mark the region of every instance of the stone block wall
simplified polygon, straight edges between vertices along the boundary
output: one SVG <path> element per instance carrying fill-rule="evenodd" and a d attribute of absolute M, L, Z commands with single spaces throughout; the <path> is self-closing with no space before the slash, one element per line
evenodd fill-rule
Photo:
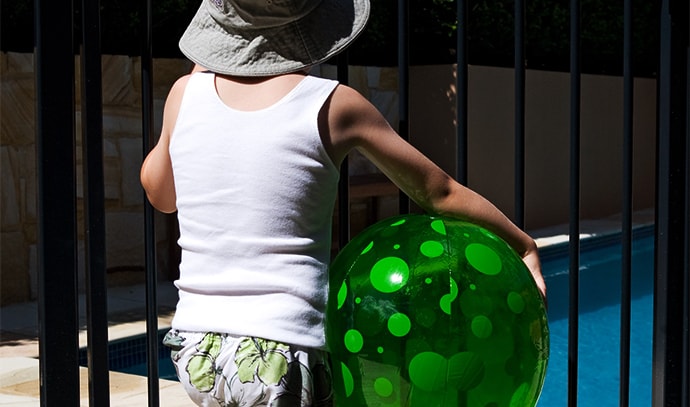
<path fill-rule="evenodd" d="M 1 272 L 0 299 L 2 304 L 29 300 L 35 298 L 37 293 L 37 196 L 35 126 L 35 92 L 33 54 L 1 53 L 0 58 L 0 92 L 2 193 L 1 198 Z M 103 72 L 103 153 L 106 218 L 106 253 L 108 276 L 115 283 L 120 279 L 131 280 L 132 275 L 141 280 L 144 267 L 144 250 L 143 195 L 138 176 L 143 154 L 141 112 L 140 59 L 124 56 L 104 56 L 102 60 Z M 192 67 L 187 61 L 170 59 L 154 61 L 155 130 L 159 132 L 164 99 L 173 81 Z M 76 162 L 78 210 L 78 269 L 80 281 L 83 281 L 84 258 L 82 198 L 83 198 L 80 117 L 80 87 L 77 79 L 75 90 L 76 114 Z M 168 216 L 157 214 L 156 221 L 158 236 L 160 278 L 167 278 L 171 273 Z M 79 57 L 75 61 L 76 77 L 79 78 Z"/>
<path fill-rule="evenodd" d="M 35 137 L 35 92 L 32 54 L 0 54 L 0 221 L 1 225 L 0 304 L 32 300 L 37 294 L 37 195 Z M 112 285 L 142 280 L 144 267 L 143 192 L 139 183 L 139 169 L 142 161 L 141 84 L 139 58 L 123 56 L 103 56 L 104 179 L 106 214 L 107 275 Z M 567 73 L 531 71 L 527 72 L 526 119 L 526 228 L 530 230 L 568 222 L 569 77 Z M 468 160 L 469 186 L 489 199 L 508 215 L 512 217 L 513 197 L 514 76 L 511 69 L 471 66 L 469 70 L 469 107 L 468 132 L 470 136 Z M 623 79 L 617 77 L 582 75 L 582 219 L 604 218 L 620 212 Z M 455 134 L 455 70 L 453 66 L 414 66 L 410 71 L 410 141 L 451 175 L 456 173 Z M 652 208 L 654 203 L 655 133 L 655 103 L 656 83 L 654 79 L 640 78 L 635 80 L 634 161 L 634 210 Z M 355 234 L 372 221 L 396 214 L 398 209 L 397 190 L 381 183 L 372 164 L 355 152 L 350 155 L 350 176 L 374 182 L 359 191 L 358 197 L 350 201 L 351 233 Z M 349 83 L 371 101 L 384 115 L 395 129 L 398 124 L 398 76 L 395 68 L 349 67 Z M 177 227 L 174 215 L 156 214 L 156 227 L 159 279 L 175 279 L 177 272 Z M 176 79 L 193 68 L 186 60 L 162 59 L 154 61 L 154 132 L 159 133 L 165 96 Z M 77 79 L 75 94 L 77 131 L 76 138 L 77 183 L 80 203 L 82 181 L 79 84 Z M 312 74 L 329 78 L 336 78 L 336 67 L 329 65 L 314 67 Z M 83 275 L 83 228 L 79 211 L 79 275 Z M 79 61 L 75 57 L 78 79 Z"/>
<path fill-rule="evenodd" d="M 34 124 L 35 106 L 33 59 L 32 55 L 21 54 L 7 55 L 3 53 L 0 57 L 0 175 L 1 182 L 0 211 L 1 234 L 0 239 L 1 266 L 0 283 L 0 300 L 2 304 L 26 300 L 31 290 L 35 291 L 36 259 L 36 216 L 37 210 L 36 199 L 35 128 Z"/>
<path fill-rule="evenodd" d="M 35 127 L 35 90 L 33 54 L 0 53 L 0 109 L 1 221 L 0 305 L 36 299 L 37 291 L 37 195 Z M 144 279 L 144 235 L 143 192 L 139 183 L 139 171 L 143 156 L 141 112 L 141 67 L 139 58 L 124 56 L 102 56 L 103 84 L 103 152 L 106 217 L 106 255 L 108 278 L 111 284 L 123 284 Z M 353 67 L 350 74 L 352 85 L 373 100 L 387 115 L 391 123 L 397 123 L 397 81 L 395 71 L 389 69 Z M 171 86 L 178 77 L 190 71 L 192 66 L 188 61 L 179 59 L 158 59 L 153 62 L 154 134 L 160 131 L 164 101 Z M 177 272 L 176 224 L 174 216 L 156 213 L 156 226 L 159 279 L 174 279 Z M 82 206 L 83 195 L 80 118 L 79 58 L 75 57 L 76 148 L 78 215 L 78 274 L 81 282 L 84 274 L 84 232 Z M 350 173 L 359 174 L 376 171 L 361 155 L 353 154 Z M 333 78 L 337 75 L 335 67 L 326 65 L 314 68 L 314 74 Z M 365 211 L 367 202 L 353 202 L 353 209 Z M 362 217 L 354 217 L 362 223 L 367 221 Z"/>

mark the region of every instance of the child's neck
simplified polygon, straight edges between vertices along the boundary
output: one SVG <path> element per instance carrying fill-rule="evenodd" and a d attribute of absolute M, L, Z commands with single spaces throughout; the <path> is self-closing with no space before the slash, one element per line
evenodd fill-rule
<path fill-rule="evenodd" d="M 235 110 L 248 111 L 260 110 L 271 106 L 277 102 L 290 92 L 305 77 L 305 73 L 300 72 L 275 76 L 257 77 L 242 77 L 216 74 L 215 79 L 215 85 L 217 94 L 224 104 Z"/>

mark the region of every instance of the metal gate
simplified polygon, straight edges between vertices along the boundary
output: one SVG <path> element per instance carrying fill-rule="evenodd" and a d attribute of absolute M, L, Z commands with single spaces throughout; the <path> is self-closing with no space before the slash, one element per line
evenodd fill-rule
<path fill-rule="evenodd" d="M 77 316 L 75 148 L 73 0 L 35 0 L 35 49 L 37 96 L 37 147 L 39 186 L 39 291 L 41 406 L 79 406 L 78 320 Z M 690 122 L 689 8 L 687 0 L 662 0 L 658 17 L 660 45 L 657 81 L 658 94 L 656 228 L 653 348 L 653 405 L 657 407 L 689 406 L 690 363 L 688 325 L 690 271 Z M 101 66 L 99 0 L 83 0 L 81 49 L 83 156 L 84 165 L 87 285 L 88 355 L 90 406 L 109 406 L 105 261 L 105 244 L 102 139 Z M 570 219 L 570 264 L 569 387 L 568 406 L 577 406 L 579 261 L 580 167 L 580 0 L 570 0 Z M 623 245 L 620 406 L 627 406 L 629 397 L 630 309 L 630 281 L 632 226 L 632 122 L 633 118 L 632 35 L 632 0 L 624 0 L 624 96 L 623 173 L 624 185 L 621 206 L 623 217 Z M 515 0 L 515 223 L 524 225 L 524 107 L 525 103 L 524 0 Z M 457 0 L 458 33 L 457 38 L 457 180 L 467 181 L 467 31 L 467 0 Z M 149 367 L 149 406 L 159 405 L 157 353 L 156 282 L 152 208 L 146 205 L 147 316 Z M 142 72 L 143 151 L 149 151 L 153 137 L 151 0 L 143 1 Z M 408 73 L 406 0 L 399 0 L 400 136 L 407 137 L 407 89 Z M 347 82 L 346 60 L 339 61 L 340 81 Z M 341 183 L 340 199 L 347 203 L 347 183 Z M 346 209 L 339 214 L 341 225 L 349 223 Z M 349 239 L 347 228 L 341 228 L 341 243 Z M 401 198 L 401 210 L 407 210 L 407 199 Z"/>

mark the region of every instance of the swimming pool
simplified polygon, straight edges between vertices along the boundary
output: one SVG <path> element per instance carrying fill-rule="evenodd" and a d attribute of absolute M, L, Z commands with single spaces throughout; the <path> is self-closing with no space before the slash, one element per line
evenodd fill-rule
<path fill-rule="evenodd" d="M 615 236 L 594 241 L 582 247 L 580 259 L 580 285 L 578 367 L 578 406 L 585 407 L 618 406 L 619 395 L 621 266 L 621 247 L 619 239 Z M 646 227 L 637 231 L 633 246 L 631 282 L 631 314 L 630 407 L 651 406 L 653 293 L 653 228 Z M 551 351 L 546 378 L 539 406 L 567 406 L 568 320 L 568 293 L 569 267 L 567 255 L 543 259 L 543 267 L 549 293 L 549 318 Z"/>
<path fill-rule="evenodd" d="M 620 289 L 621 250 L 619 237 L 615 235 L 590 239 L 582 242 L 580 261 L 580 291 L 578 407 L 600 407 L 617 406 L 619 389 Z M 651 358 L 653 303 L 653 227 L 645 227 L 636 231 L 633 252 L 631 322 L 630 407 L 651 406 Z M 567 405 L 568 302 L 569 266 L 566 246 L 547 248 L 542 257 L 543 269 L 549 292 L 549 315 L 551 351 L 544 387 L 539 403 L 539 407 L 558 407 Z M 142 375 L 146 375 L 146 341 L 144 335 L 110 344 L 111 370 Z M 169 351 L 161 345 L 159 349 L 159 372 L 161 378 L 176 380 L 175 371 L 169 357 Z M 161 331 L 159 335 L 161 340 L 166 331 Z"/>
<path fill-rule="evenodd" d="M 147 339 L 145 334 L 135 336 L 111 341 L 108 345 L 109 369 L 112 371 L 134 374 L 142 376 L 146 376 L 148 371 L 147 364 Z M 158 349 L 159 371 L 159 378 L 170 380 L 177 380 L 176 373 L 170 357 L 170 350 L 163 345 L 159 345 Z M 86 349 L 82 348 L 79 352 L 79 362 L 81 366 L 87 366 L 87 356 Z M 158 331 L 158 343 L 161 344 L 164 336 L 168 329 Z"/>

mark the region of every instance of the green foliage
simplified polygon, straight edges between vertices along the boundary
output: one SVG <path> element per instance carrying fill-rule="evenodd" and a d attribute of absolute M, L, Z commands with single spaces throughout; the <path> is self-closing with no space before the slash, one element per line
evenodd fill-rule
<path fill-rule="evenodd" d="M 0 48 L 2 51 L 11 50 L 30 52 L 33 48 L 33 2 L 30 0 L 5 0 L 0 2 L 0 16 L 1 20 L 0 27 Z"/>
<path fill-rule="evenodd" d="M 142 47 L 143 31 L 142 25 L 146 3 L 142 0 L 100 0 L 101 28 L 101 42 L 103 52 L 111 54 L 138 55 Z M 181 57 L 176 43 L 199 6 L 199 0 L 154 0 L 152 21 L 154 57 Z M 33 48 L 33 22 L 34 0 L 7 0 L 2 2 L 2 21 L 1 50 L 6 51 L 31 52 Z M 77 0 L 74 4 L 75 50 L 81 40 L 81 1 Z"/>
<path fill-rule="evenodd" d="M 102 32 L 102 45 L 104 50 L 116 54 L 139 55 L 142 44 L 143 34 L 142 22 L 145 11 L 144 7 L 145 2 L 141 0 L 101 0 Z M 152 18 L 153 44 L 154 57 L 179 57 L 182 55 L 177 48 L 177 43 L 184 30 L 198 8 L 198 0 L 155 0 L 153 3 Z"/>
<path fill-rule="evenodd" d="M 570 0 L 525 0 L 525 49 L 528 68 L 567 71 L 569 67 L 570 39 Z M 468 57 L 471 64 L 509 67 L 514 65 L 514 0 L 467 0 L 467 19 Z M 581 32 L 580 45 L 583 72 L 620 74 L 622 70 L 623 50 L 623 3 L 601 0 L 581 0 Z M 411 64 L 454 63 L 456 58 L 457 8 L 455 0 L 409 0 L 409 51 Z M 397 64 L 397 0 L 372 0 L 372 21 L 360 40 L 352 46 L 350 59 L 354 62 L 393 66 Z M 653 75 L 656 66 L 658 37 L 657 27 L 659 0 L 633 0 L 634 18 L 633 25 L 634 67 L 638 75 Z"/>
<path fill-rule="evenodd" d="M 570 0 L 525 0 L 527 66 L 534 69 L 569 70 L 570 28 Z M 502 66 L 512 66 L 514 57 L 514 0 L 467 0 L 467 18 L 468 57 L 471 64 Z M 450 63 L 455 61 L 457 22 L 456 0 L 408 0 L 409 26 L 409 55 L 411 64 L 427 64 Z M 581 0 L 581 51 L 583 72 L 619 74 L 622 70 L 623 36 L 623 3 L 604 0 Z M 398 36 L 397 32 L 398 0 L 372 0 L 371 17 L 366 30 L 350 49 L 349 58 L 352 64 L 391 66 L 397 65 Z M 142 22 L 145 4 L 144 0 L 100 0 L 103 53 L 138 55 L 142 45 Z M 181 57 L 176 43 L 199 6 L 200 0 L 154 0 L 153 5 L 153 54 L 159 57 Z M 657 59 L 659 0 L 633 0 L 634 16 L 634 64 L 637 74 L 653 75 Z M 33 0 L 2 1 L 2 50 L 30 52 L 33 48 Z M 80 40 L 80 1 L 75 1 L 75 46 Z"/>

